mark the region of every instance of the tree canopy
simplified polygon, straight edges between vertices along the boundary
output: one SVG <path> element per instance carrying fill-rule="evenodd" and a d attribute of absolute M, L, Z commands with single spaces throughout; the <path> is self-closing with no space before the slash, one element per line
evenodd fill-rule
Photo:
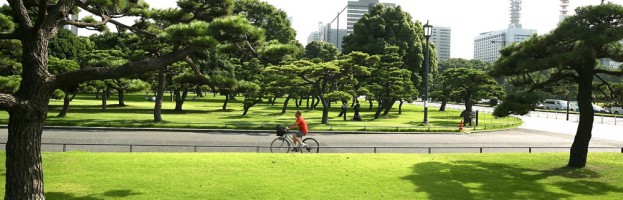
<path fill-rule="evenodd" d="M 571 148 L 568 166 L 573 167 L 585 167 L 594 118 L 594 112 L 592 108 L 593 95 L 597 92 L 608 94 L 614 99 L 622 94 L 616 90 L 621 83 L 608 82 L 604 75 L 623 77 L 623 68 L 598 68 L 597 59 L 602 58 L 608 58 L 619 62 L 623 61 L 623 46 L 620 42 L 623 38 L 623 6 L 612 3 L 606 3 L 601 5 L 576 8 L 576 15 L 567 18 L 553 31 L 544 35 L 532 37 L 523 42 L 511 45 L 501 50 L 501 57 L 496 63 L 492 74 L 496 76 L 509 76 L 512 83 L 519 86 L 527 86 L 525 92 L 530 93 L 535 90 L 552 91 L 570 86 L 577 86 L 577 99 L 580 112 L 580 119 L 574 142 Z M 503 106 L 505 112 L 496 112 L 497 115 L 503 116 L 511 114 L 523 114 L 530 106 Z M 515 95 L 509 97 L 503 104 L 519 105 L 529 103 L 534 103 L 534 99 L 519 98 Z"/>

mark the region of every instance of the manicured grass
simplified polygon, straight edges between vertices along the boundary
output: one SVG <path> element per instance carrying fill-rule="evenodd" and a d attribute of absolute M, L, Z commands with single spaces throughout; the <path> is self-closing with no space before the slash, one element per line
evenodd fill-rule
<path fill-rule="evenodd" d="M 348 154 L 267 154 L 245 153 L 99 153 L 70 152 L 66 153 L 43 153 L 46 199 L 76 200 L 81 199 L 317 199 L 619 199 L 623 194 L 623 154 L 609 153 L 589 153 L 588 167 L 581 169 L 564 168 L 569 154 L 562 153 L 546 154 Z M 4 184 L 0 182 L 0 192 L 4 192 Z M 4 162 L 5 155 L 1 153 L 0 162 Z M 0 170 L 4 171 L 4 165 L 0 165 Z"/>
<path fill-rule="evenodd" d="M 75 98 L 70 105 L 70 109 L 66 117 L 56 117 L 62 106 L 62 100 L 51 100 L 46 126 L 75 126 L 98 127 L 153 127 L 176 128 L 211 128 L 234 129 L 273 129 L 276 124 L 291 124 L 294 120 L 294 113 L 298 110 L 302 111 L 312 130 L 405 131 L 415 131 L 428 132 L 441 131 L 445 132 L 458 131 L 460 110 L 448 110 L 442 113 L 436 109 L 429 109 L 429 126 L 422 125 L 423 117 L 423 106 L 403 104 L 402 114 L 398 114 L 398 103 L 394 107 L 388 115 L 376 120 L 373 118 L 375 110 L 369 110 L 368 102 L 361 100 L 361 114 L 363 118 L 362 122 L 344 121 L 338 116 L 340 109 L 338 104 L 332 108 L 329 114 L 329 124 L 325 125 L 321 124 L 322 108 L 315 110 L 307 110 L 305 100 L 302 107 L 296 108 L 294 101 L 289 101 L 287 113 L 281 114 L 284 98 L 280 98 L 274 105 L 262 103 L 251 108 L 246 116 L 242 116 L 242 97 L 228 104 L 227 110 L 222 110 L 224 97 L 210 95 L 200 98 L 196 102 L 190 99 L 183 104 L 184 111 L 178 112 L 173 111 L 175 104 L 166 97 L 163 106 L 163 122 L 157 123 L 153 122 L 153 112 L 154 102 L 145 100 L 144 94 L 125 95 L 126 107 L 119 107 L 115 96 L 110 97 L 106 112 L 101 112 L 101 100 L 92 95 L 80 95 Z M 476 129 L 496 129 L 520 126 L 521 120 L 514 118 L 493 118 L 491 114 L 480 113 L 479 127 Z M 7 124 L 8 116 L 6 112 L 0 112 L 0 124 Z M 350 107 L 347 112 L 348 118 L 352 118 L 354 111 Z M 469 130 L 474 130 L 471 126 Z"/>

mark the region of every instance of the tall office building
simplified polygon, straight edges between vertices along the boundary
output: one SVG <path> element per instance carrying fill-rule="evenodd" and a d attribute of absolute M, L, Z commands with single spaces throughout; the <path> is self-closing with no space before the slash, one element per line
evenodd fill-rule
<path fill-rule="evenodd" d="M 356 1 L 348 1 L 347 10 L 347 31 L 348 35 L 353 33 L 354 26 L 364 15 L 368 13 L 371 8 L 376 4 L 380 3 L 379 0 L 360 0 Z M 395 7 L 395 3 L 381 3 L 387 6 Z"/>
<path fill-rule="evenodd" d="M 437 51 L 437 58 L 439 62 L 444 61 L 449 59 L 451 55 L 451 28 L 447 27 L 437 27 L 433 26 L 433 30 L 431 38 L 431 42 L 436 45 L 435 46 Z"/>
<path fill-rule="evenodd" d="M 504 47 L 509 44 L 523 41 L 523 40 L 538 32 L 534 29 L 523 29 L 520 22 L 521 0 L 510 0 L 510 23 L 508 28 L 503 30 L 486 32 L 475 37 L 474 42 L 474 59 L 481 60 L 487 62 L 495 62 L 500 56 L 499 51 Z"/>

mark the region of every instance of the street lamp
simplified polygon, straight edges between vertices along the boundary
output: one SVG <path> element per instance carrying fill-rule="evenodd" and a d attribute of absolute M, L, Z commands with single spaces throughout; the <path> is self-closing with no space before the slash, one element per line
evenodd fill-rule
<path fill-rule="evenodd" d="M 433 26 L 429 25 L 429 21 L 427 19 L 427 23 L 423 26 L 424 30 L 424 35 L 426 39 L 425 61 L 424 65 L 425 67 L 424 82 L 425 86 L 424 91 L 424 119 L 423 123 L 428 125 L 428 84 L 429 64 L 430 57 L 429 46 L 429 38 L 431 37 L 432 33 Z"/>

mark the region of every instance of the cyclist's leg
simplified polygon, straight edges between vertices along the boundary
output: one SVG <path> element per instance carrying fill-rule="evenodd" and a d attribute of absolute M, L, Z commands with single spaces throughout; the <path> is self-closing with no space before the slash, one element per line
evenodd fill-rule
<path fill-rule="evenodd" d="M 300 145 L 298 144 L 303 145 L 305 144 L 302 142 L 304 134 L 303 133 L 299 131 L 300 132 L 298 132 L 294 134 L 293 135 L 295 146 L 296 147 L 297 147 Z"/>

